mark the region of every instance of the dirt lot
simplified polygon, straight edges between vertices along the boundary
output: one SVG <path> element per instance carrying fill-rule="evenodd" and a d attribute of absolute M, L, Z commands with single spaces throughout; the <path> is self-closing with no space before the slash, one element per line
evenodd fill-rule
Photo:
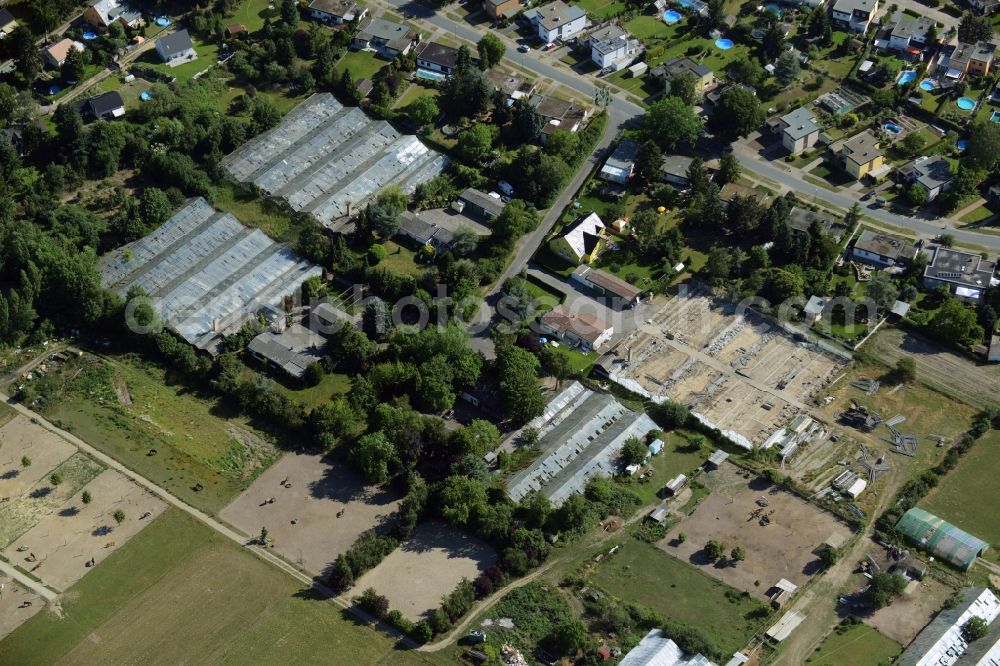
<path fill-rule="evenodd" d="M 377 528 L 396 511 L 401 498 L 392 492 L 365 485 L 360 476 L 344 465 L 328 463 L 319 455 L 291 453 L 285 455 L 260 476 L 252 485 L 219 513 L 221 517 L 250 536 L 258 536 L 262 527 L 266 527 L 277 551 L 287 558 L 298 563 L 311 573 L 319 575 L 340 554 L 346 551 L 364 531 Z M 275 503 L 265 504 L 269 498 L 275 498 Z M 292 487 L 286 488 L 283 481 Z"/>
<path fill-rule="evenodd" d="M 603 358 L 602 362 L 616 381 L 653 398 L 668 398 L 686 404 L 721 429 L 737 431 L 753 444 L 760 444 L 801 411 L 812 411 L 811 400 L 847 367 L 847 359 L 829 353 L 813 345 L 800 342 L 768 320 L 751 312 L 737 313 L 732 304 L 714 298 L 706 289 L 696 287 L 673 298 L 638 331 L 625 339 Z"/>
<path fill-rule="evenodd" d="M 897 598 L 888 606 L 863 620 L 884 635 L 904 645 L 909 644 L 934 616 L 953 592 L 951 588 L 929 577 L 922 581 L 912 581 L 901 596 Z"/>
<path fill-rule="evenodd" d="M 40 480 L 44 478 L 58 465 L 76 452 L 76 448 L 58 436 L 34 424 L 26 417 L 18 415 L 0 428 L 0 498 L 17 496 L 29 490 Z M 31 466 L 22 467 L 21 461 L 24 456 L 31 458 Z"/>
<path fill-rule="evenodd" d="M 439 606 L 442 598 L 453 590 L 464 577 L 472 580 L 496 561 L 496 555 L 492 548 L 477 539 L 441 523 L 424 523 L 416 529 L 412 538 L 388 556 L 376 567 L 361 577 L 350 594 L 355 595 L 370 587 L 389 598 L 390 608 L 397 609 L 409 619 L 417 622 Z"/>
<path fill-rule="evenodd" d="M 762 478 L 745 479 L 737 467 L 725 463 L 719 470 L 700 478 L 713 490 L 693 513 L 672 528 L 659 546 L 669 554 L 688 561 L 723 582 L 766 600 L 771 588 L 781 577 L 801 586 L 823 569 L 814 550 L 834 533 L 846 539 L 851 533 L 850 528 L 830 514 L 789 493 L 772 486 Z M 725 544 L 727 554 L 735 545 L 743 546 L 747 559 L 732 566 L 727 559 L 714 563 L 708 561 L 703 548 L 711 538 Z M 762 511 L 770 518 L 770 524 L 761 527 L 758 518 L 750 519 L 750 514 L 760 507 L 754 502 L 763 495 L 769 504 Z M 676 537 L 683 531 L 688 538 L 681 544 Z"/>
<path fill-rule="evenodd" d="M 961 401 L 980 408 L 992 404 L 997 404 L 1000 393 L 1000 366 L 980 364 L 951 352 L 935 342 L 911 332 L 894 329 L 882 331 L 869 342 L 868 349 L 875 357 L 892 367 L 898 358 L 907 355 L 915 359 L 919 379 L 936 389 Z"/>
<path fill-rule="evenodd" d="M 82 502 L 82 490 L 72 497 L 58 510 L 44 517 L 31 529 L 0 552 L 9 560 L 41 578 L 48 586 L 60 591 L 65 590 L 86 574 L 89 568 L 85 564 L 92 558 L 97 564 L 122 546 L 165 509 L 166 503 L 133 483 L 115 470 L 105 470 L 83 488 L 93 496 L 90 505 Z M 119 526 L 112 516 L 118 509 L 125 513 L 125 519 Z M 25 557 L 33 553 L 38 560 L 34 563 L 28 562 Z M 18 552 L 17 547 L 26 547 L 28 551 Z"/>
<path fill-rule="evenodd" d="M 43 609 L 45 605 L 42 599 L 16 582 L 0 574 L 0 585 L 4 586 L 0 597 L 0 641 L 6 636 L 38 612 Z M 30 606 L 21 606 L 26 602 L 30 602 Z"/>

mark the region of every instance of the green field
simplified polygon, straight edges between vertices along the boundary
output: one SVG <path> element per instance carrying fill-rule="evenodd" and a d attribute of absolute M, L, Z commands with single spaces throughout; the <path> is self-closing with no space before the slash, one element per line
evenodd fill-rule
<path fill-rule="evenodd" d="M 602 589 L 620 599 L 648 607 L 670 620 L 698 628 L 711 638 L 721 653 L 731 654 L 743 646 L 748 638 L 765 620 L 748 619 L 747 615 L 766 606 L 711 578 L 695 568 L 668 555 L 653 545 L 633 539 L 627 539 L 614 555 L 604 559 L 592 576 L 592 581 Z"/>
<path fill-rule="evenodd" d="M 366 51 L 354 51 L 352 50 L 345 53 L 337 63 L 335 68 L 339 76 L 346 69 L 350 72 L 355 84 L 363 79 L 370 79 L 387 64 L 387 61 L 379 59 L 374 53 Z"/>
<path fill-rule="evenodd" d="M 198 57 L 192 61 L 188 61 L 172 67 L 161 61 L 155 50 L 148 51 L 141 56 L 138 61 L 151 65 L 168 76 L 175 78 L 178 83 L 190 80 L 198 73 L 211 67 L 217 63 L 219 46 L 213 42 L 205 43 L 192 35 L 192 42 L 194 50 Z"/>
<path fill-rule="evenodd" d="M 970 501 L 970 498 L 988 498 L 994 495 L 997 477 L 1000 472 L 1000 461 L 995 454 L 1000 441 L 1000 432 L 993 430 L 982 437 L 962 459 L 957 467 L 944 477 L 939 487 L 919 503 L 921 507 L 951 522 L 968 532 L 994 545 L 1000 544 L 1000 526 L 993 503 L 988 501 Z M 995 547 L 985 552 L 990 559 L 997 560 L 997 553 Z"/>
<path fill-rule="evenodd" d="M 275 388 L 293 400 L 303 403 L 309 410 L 328 401 L 334 396 L 348 393 L 352 384 L 349 376 L 336 373 L 327 373 L 317 385 L 304 387 L 298 384 L 292 385 L 276 381 Z M 281 376 L 281 380 L 286 379 Z"/>
<path fill-rule="evenodd" d="M 574 3 L 589 14 L 598 19 L 604 19 L 621 13 L 626 8 L 626 3 L 620 0 L 579 0 L 581 1 Z"/>
<path fill-rule="evenodd" d="M 220 407 L 214 398 L 202 398 L 184 386 L 175 384 L 158 368 L 131 357 L 116 357 L 107 365 L 90 365 L 94 359 L 84 357 L 79 375 L 71 375 L 78 368 L 70 367 L 61 378 L 67 383 L 60 393 L 42 409 L 46 415 L 84 440 L 194 506 L 211 513 L 221 509 L 275 459 L 279 452 L 269 437 L 253 429 L 243 418 Z"/>
<path fill-rule="evenodd" d="M 840 666 L 844 664 L 889 664 L 903 651 L 900 645 L 867 625 L 860 623 L 847 627 L 840 627 L 828 636 L 813 655 L 806 659 L 806 663 L 816 666 Z"/>
<path fill-rule="evenodd" d="M 255 195 L 246 193 L 236 185 L 226 182 L 215 184 L 212 189 L 212 203 L 216 208 L 232 214 L 245 225 L 261 229 L 273 239 L 283 242 L 293 242 L 297 240 L 300 229 L 289 215 L 278 208 L 277 204 L 267 199 L 262 199 Z"/>
<path fill-rule="evenodd" d="M 630 478 L 627 482 L 630 490 L 641 498 L 644 504 L 652 504 L 660 500 L 657 493 L 669 480 L 682 473 L 691 478 L 691 472 L 703 464 L 712 451 L 710 448 L 694 448 L 687 440 L 687 433 L 679 431 L 664 434 L 662 438 L 665 443 L 663 451 L 658 455 L 652 458 L 650 463 L 654 472 L 653 476 L 647 481 L 643 482 Z"/>
<path fill-rule="evenodd" d="M 396 651 L 390 638 L 346 619 L 337 605 L 317 599 L 299 583 L 178 510 L 170 509 L 121 549 L 91 571 L 61 598 L 62 616 L 42 611 L 0 643 L 0 664 L 180 664 L 267 664 L 290 663 L 412 664 L 425 663 L 418 654 Z"/>

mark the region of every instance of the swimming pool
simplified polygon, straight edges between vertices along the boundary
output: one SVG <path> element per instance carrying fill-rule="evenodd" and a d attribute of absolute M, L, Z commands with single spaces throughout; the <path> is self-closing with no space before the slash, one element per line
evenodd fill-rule
<path fill-rule="evenodd" d="M 962 96 L 955 102 L 959 109 L 968 111 L 973 110 L 976 106 L 976 101 L 971 98 Z"/>
<path fill-rule="evenodd" d="M 438 82 L 443 81 L 447 78 L 445 74 L 425 69 L 418 69 L 415 73 L 415 77 Z"/>
<path fill-rule="evenodd" d="M 956 142 L 956 147 L 958 151 L 963 152 L 967 149 L 968 141 L 965 139 L 961 139 Z"/>
<path fill-rule="evenodd" d="M 700 0 L 677 0 L 678 4 L 682 7 L 699 13 L 703 11 L 707 7 L 707 3 Z"/>
<path fill-rule="evenodd" d="M 907 70 L 902 72 L 897 80 L 898 85 L 902 86 L 909 83 L 913 81 L 917 78 L 917 72 L 914 70 Z"/>
<path fill-rule="evenodd" d="M 142 91 L 139 96 L 140 100 L 143 101 L 149 101 L 154 96 L 148 91 Z"/>
<path fill-rule="evenodd" d="M 925 79 L 920 82 L 919 86 L 922 90 L 927 91 L 931 91 L 937 88 L 938 86 L 936 82 L 929 79 Z"/>
<path fill-rule="evenodd" d="M 781 18 L 781 10 L 779 6 L 775 3 L 769 3 L 764 5 L 764 10 L 773 14 L 777 17 Z"/>
<path fill-rule="evenodd" d="M 61 90 L 60 86 L 53 85 L 49 87 L 48 92 L 49 95 L 54 95 L 58 94 Z"/>
<path fill-rule="evenodd" d="M 664 22 L 670 25 L 674 24 L 680 21 L 682 17 L 681 13 L 675 10 L 665 10 L 662 17 Z"/>
<path fill-rule="evenodd" d="M 885 122 L 883 126 L 884 131 L 892 135 L 898 135 L 902 132 L 902 128 L 896 124 L 891 122 Z"/>
<path fill-rule="evenodd" d="M 156 17 L 154 21 L 156 25 L 162 27 L 168 27 L 171 23 L 170 19 L 164 16 L 159 16 L 161 17 Z"/>
<path fill-rule="evenodd" d="M 82 33 L 82 38 L 87 41 L 89 41 L 93 40 L 97 38 L 97 34 L 93 32 L 89 31 Z"/>
<path fill-rule="evenodd" d="M 728 50 L 734 47 L 734 43 L 731 39 L 725 38 L 720 38 L 715 41 L 715 45 L 718 49 L 723 50 Z"/>
<path fill-rule="evenodd" d="M 990 120 L 994 123 L 1000 123 L 1000 111 L 995 111 L 995 110 L 991 112 Z"/>

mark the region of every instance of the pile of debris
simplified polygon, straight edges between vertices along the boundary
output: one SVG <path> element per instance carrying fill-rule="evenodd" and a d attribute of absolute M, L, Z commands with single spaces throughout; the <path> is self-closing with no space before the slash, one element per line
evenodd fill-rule
<path fill-rule="evenodd" d="M 852 401 L 850 409 L 842 413 L 840 416 L 841 421 L 850 426 L 865 432 L 871 432 L 883 422 L 881 415 L 876 412 L 865 407 L 857 404 Z"/>
<path fill-rule="evenodd" d="M 917 449 L 917 437 L 903 434 L 894 427 L 886 425 L 890 432 L 890 437 L 888 440 L 893 446 L 894 451 L 903 455 L 915 457 Z"/>
<path fill-rule="evenodd" d="M 873 396 L 878 390 L 881 384 L 879 380 L 860 379 L 860 380 L 851 381 L 850 385 L 863 391 L 869 396 Z"/>

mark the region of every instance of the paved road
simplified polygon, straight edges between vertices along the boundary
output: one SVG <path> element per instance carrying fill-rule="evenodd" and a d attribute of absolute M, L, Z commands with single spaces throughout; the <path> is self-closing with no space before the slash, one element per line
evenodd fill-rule
<path fill-rule="evenodd" d="M 44 586 L 18 571 L 12 566 L 8 564 L 4 561 L 0 559 L 0 572 L 12 579 L 24 587 L 45 599 L 49 602 L 53 602 L 58 597 L 55 593 Z"/>

